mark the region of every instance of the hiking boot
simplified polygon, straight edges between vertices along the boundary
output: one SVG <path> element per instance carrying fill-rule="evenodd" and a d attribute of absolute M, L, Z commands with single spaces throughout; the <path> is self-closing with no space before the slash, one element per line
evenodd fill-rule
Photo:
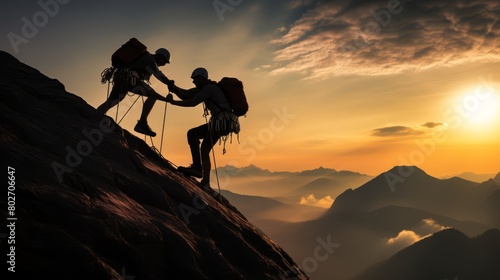
<path fill-rule="evenodd" d="M 192 176 L 198 178 L 202 178 L 202 171 L 201 167 L 197 167 L 193 165 L 186 167 L 179 166 L 178 169 L 180 171 L 187 175 Z"/>
<path fill-rule="evenodd" d="M 134 128 L 134 132 L 135 131 L 139 133 L 154 137 L 156 136 L 156 133 L 153 131 L 151 129 L 148 125 L 147 122 L 139 121 L 138 122 Z"/>

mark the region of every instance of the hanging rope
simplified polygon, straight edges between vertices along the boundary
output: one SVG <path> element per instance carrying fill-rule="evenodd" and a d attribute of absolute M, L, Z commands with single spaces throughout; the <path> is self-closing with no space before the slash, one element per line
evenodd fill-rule
<path fill-rule="evenodd" d="M 168 102 L 165 102 L 164 114 L 163 118 L 162 131 L 161 135 L 160 150 L 160 154 L 161 156 L 163 141 L 165 125 L 166 116 L 167 110 L 167 106 Z"/>
<path fill-rule="evenodd" d="M 109 84 L 113 79 L 114 73 L 115 73 L 117 69 L 113 67 L 111 67 L 104 69 L 101 73 L 101 83 L 103 84 L 107 82 L 108 82 L 108 94 L 109 92 Z"/>
<path fill-rule="evenodd" d="M 125 113 L 117 124 L 120 124 L 121 122 L 132 108 L 139 98 L 141 96 L 138 96 L 129 108 Z M 117 113 L 118 115 L 118 111 L 117 109 Z"/>
<path fill-rule="evenodd" d="M 158 151 L 158 150 L 155 146 L 153 141 L 153 137 L 151 136 L 149 136 L 151 144 L 151 149 L 154 151 L 158 154 L 159 154 Z M 145 137 L 146 139 L 146 134 Z"/>
<path fill-rule="evenodd" d="M 115 123 L 117 119 L 118 121 L 118 116 L 119 112 L 120 102 L 118 102 L 116 106 L 117 110 L 116 108 L 116 112 Z"/>

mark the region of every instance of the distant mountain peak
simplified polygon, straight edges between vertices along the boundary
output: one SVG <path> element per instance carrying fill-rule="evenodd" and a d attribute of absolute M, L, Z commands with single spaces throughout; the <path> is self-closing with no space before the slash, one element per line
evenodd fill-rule
<path fill-rule="evenodd" d="M 485 184 L 481 184 L 456 177 L 448 179 L 439 179 L 431 176 L 416 166 L 396 166 L 379 175 L 357 188 L 346 191 L 336 198 L 328 213 L 345 212 L 366 212 L 390 205 L 411 207 L 437 213 L 442 213 L 456 218 L 471 217 L 475 215 L 480 215 L 477 205 L 481 205 L 485 198 L 499 188 L 498 184 Z M 453 203 L 454 201 L 464 201 L 460 204 Z"/>
<path fill-rule="evenodd" d="M 395 166 L 385 173 L 392 173 L 402 177 L 408 177 L 417 175 L 418 176 L 430 176 L 424 171 L 416 166 L 407 166 L 404 165 L 400 166 Z"/>
<path fill-rule="evenodd" d="M 336 170 L 332 168 L 328 168 L 321 166 L 320 167 L 310 170 L 304 170 L 307 171 L 331 171 L 336 172 Z"/>
<path fill-rule="evenodd" d="M 437 279 L 435 275 L 443 275 L 441 279 L 445 279 L 447 274 L 452 279 L 497 279 L 499 275 L 498 268 L 498 261 L 494 258 L 500 254 L 500 233 L 497 229 L 489 230 L 475 238 L 470 238 L 460 231 L 452 228 L 448 228 L 438 232 L 413 244 L 400 251 L 388 259 L 366 270 L 366 271 L 354 278 L 356 280 L 409 279 Z"/>
<path fill-rule="evenodd" d="M 243 168 L 250 169 L 256 169 L 263 170 L 263 169 L 253 164 L 251 164 Z"/>
<path fill-rule="evenodd" d="M 313 169 L 309 170 L 305 170 L 301 171 L 296 175 L 300 176 L 327 176 L 338 172 L 335 169 L 327 168 L 320 166 L 320 167 Z"/>
<path fill-rule="evenodd" d="M 239 167 L 231 165 L 228 165 L 221 167 L 220 166 L 217 170 L 225 173 L 232 176 L 251 176 L 249 177 L 258 176 L 270 176 L 275 174 L 275 172 L 272 172 L 266 169 L 263 169 L 253 164 L 243 167 Z"/>
<path fill-rule="evenodd" d="M 312 170 L 325 170 L 332 171 L 336 171 L 336 170 L 332 168 L 328 168 L 321 166 Z"/>
<path fill-rule="evenodd" d="M 453 228 L 447 228 L 432 234 L 433 238 L 433 239 L 437 240 L 434 242 L 440 243 L 439 239 L 446 239 L 465 240 L 469 240 L 470 238 L 462 232 L 460 230 Z"/>

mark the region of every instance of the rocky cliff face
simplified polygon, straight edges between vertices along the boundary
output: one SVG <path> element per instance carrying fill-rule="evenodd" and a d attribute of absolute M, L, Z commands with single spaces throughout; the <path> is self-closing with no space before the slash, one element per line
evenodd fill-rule
<path fill-rule="evenodd" d="M 0 52 L 0 128 L 0 149 L 4 171 L 4 184 L 11 184 L 9 196 L 1 195 L 2 205 L 8 205 L 0 209 L 3 215 L 13 226 L 3 230 L 2 236 L 14 239 L 16 244 L 10 245 L 4 237 L 0 245 L 4 256 L 11 251 L 10 264 L 17 275 L 26 276 L 30 279 L 281 279 L 308 279 L 289 256 L 276 244 L 258 230 L 235 208 L 214 192 L 201 190 L 195 181 L 178 173 L 167 160 L 162 158 L 141 140 L 120 127 L 111 119 L 99 113 L 76 95 L 66 92 L 62 84 L 21 63 L 5 52 Z"/>

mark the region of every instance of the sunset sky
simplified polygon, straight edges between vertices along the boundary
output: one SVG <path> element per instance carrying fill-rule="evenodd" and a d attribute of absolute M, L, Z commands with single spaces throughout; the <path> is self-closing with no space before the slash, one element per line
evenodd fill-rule
<path fill-rule="evenodd" d="M 376 175 L 398 165 L 416 165 L 434 177 L 453 175 L 468 171 L 481 174 L 500 172 L 500 23 L 500 1 L 475 1 L 388 0 L 380 1 L 267 1 L 261 0 L 179 1 L 113 1 L 42 0 L 38 1 L 2 1 L 0 13 L 2 18 L 0 48 L 50 77 L 60 80 L 69 92 L 79 96 L 95 108 L 106 99 L 107 86 L 100 83 L 100 73 L 109 66 L 112 52 L 131 37 L 136 37 L 153 51 L 160 47 L 168 48 L 172 54 L 171 63 L 160 69 L 180 87 L 193 87 L 189 74 L 197 67 L 205 67 L 214 81 L 229 75 L 243 80 L 250 108 L 246 118 L 241 118 L 242 129 L 239 138 L 227 143 L 227 153 L 223 155 L 221 146 L 216 146 L 215 153 L 218 167 L 228 164 L 239 166 L 255 165 L 273 171 L 295 171 L 324 167 Z M 187 109 L 168 104 L 162 151 L 164 156 L 177 165 L 191 164 L 186 137 L 187 130 L 204 122 L 202 106 Z M 165 103 L 157 102 L 149 118 L 150 125 L 159 135 L 153 139 L 159 149 Z M 132 132 L 142 108 L 140 99 L 122 122 L 122 127 Z M 165 86 L 152 77 L 151 84 L 162 96 L 169 92 Z M 133 95 L 120 103 L 119 119 L 135 99 Z M 107 113 L 115 118 L 116 108 Z"/>

